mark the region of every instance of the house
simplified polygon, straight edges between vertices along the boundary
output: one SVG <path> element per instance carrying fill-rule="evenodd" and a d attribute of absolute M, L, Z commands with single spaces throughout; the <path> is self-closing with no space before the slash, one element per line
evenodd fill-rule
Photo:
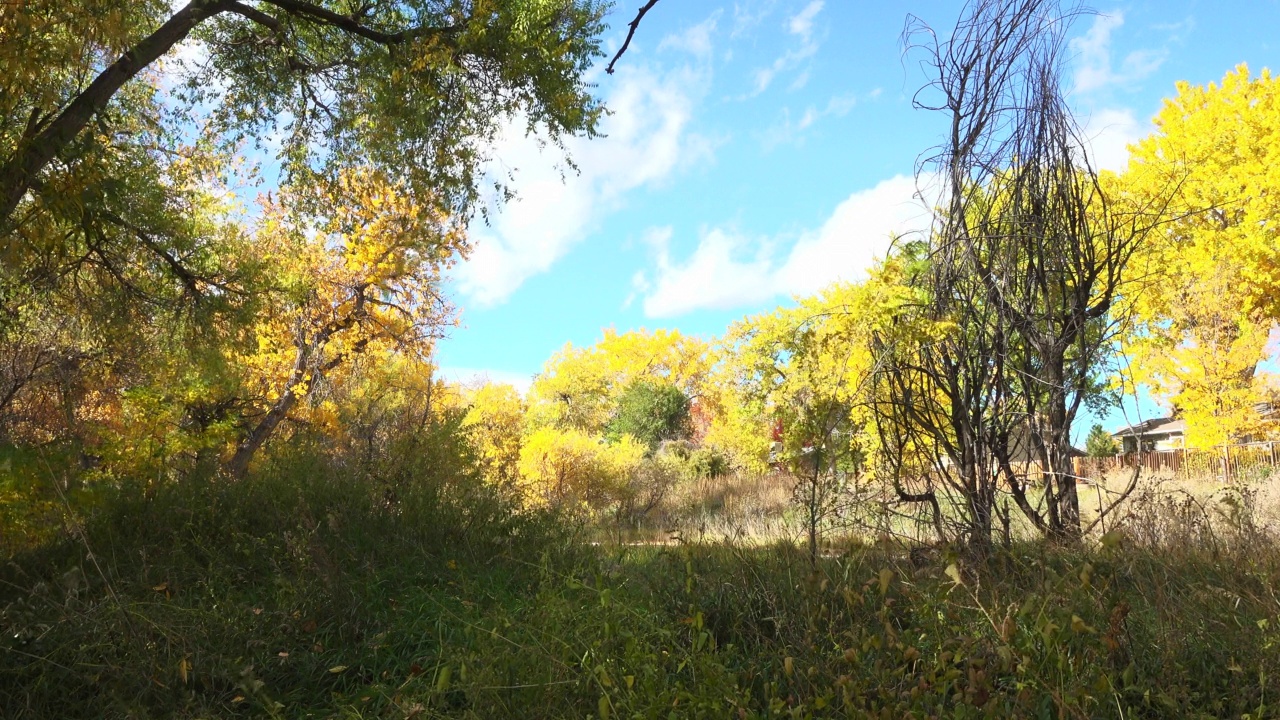
<path fill-rule="evenodd" d="M 1117 431 L 1111 435 L 1121 444 L 1121 452 L 1125 454 L 1136 452 L 1165 451 L 1185 448 L 1186 420 L 1171 417 L 1147 420 Z"/>
<path fill-rule="evenodd" d="M 1241 442 L 1262 442 L 1280 439 L 1280 401 L 1272 400 L 1258 403 L 1254 405 L 1253 409 L 1259 420 L 1259 424 L 1255 431 L 1241 438 Z"/>
<path fill-rule="evenodd" d="M 1111 434 L 1121 445 L 1121 452 L 1125 454 L 1136 452 L 1169 451 L 1187 448 L 1185 438 L 1187 428 L 1185 420 L 1173 417 L 1145 420 Z M 1253 408 L 1261 423 L 1256 432 L 1235 437 L 1232 442 L 1239 443 L 1261 442 L 1274 439 L 1280 432 L 1280 403 L 1272 401 L 1254 404 Z"/>
<path fill-rule="evenodd" d="M 1033 464 L 1038 467 L 1040 463 L 1040 457 L 1035 445 L 1032 440 L 1031 429 L 1027 424 L 1021 424 L 1013 430 L 1009 439 L 1009 461 L 1014 465 L 1029 466 Z M 1084 451 L 1071 445 L 1067 451 L 1068 457 L 1074 458 L 1087 456 Z"/>

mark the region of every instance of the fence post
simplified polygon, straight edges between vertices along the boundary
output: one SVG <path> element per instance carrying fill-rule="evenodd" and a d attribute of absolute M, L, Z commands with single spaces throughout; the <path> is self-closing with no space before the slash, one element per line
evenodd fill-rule
<path fill-rule="evenodd" d="M 1272 440 L 1269 444 L 1271 461 L 1271 466 L 1274 467 L 1278 465 L 1277 461 L 1277 457 L 1276 442 Z"/>
<path fill-rule="evenodd" d="M 1223 445 L 1224 467 L 1224 474 L 1225 482 L 1231 482 L 1230 450 L 1230 446 L 1226 444 Z"/>

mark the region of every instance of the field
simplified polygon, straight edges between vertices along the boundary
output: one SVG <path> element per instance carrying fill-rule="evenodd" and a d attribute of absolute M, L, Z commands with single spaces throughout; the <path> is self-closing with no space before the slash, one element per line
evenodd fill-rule
<path fill-rule="evenodd" d="M 1152 494 L 1134 500 L 1121 525 L 1075 549 L 1017 542 L 976 563 L 947 549 L 851 539 L 831 545 L 816 564 L 779 527 L 770 538 L 696 539 L 688 529 L 662 545 L 600 541 L 579 519 L 520 511 L 480 484 L 419 474 L 394 488 L 314 461 L 294 460 L 239 484 L 195 477 L 180 485 L 103 491 L 46 538 L 13 552 L 0 572 L 0 708 L 5 718 L 146 717 L 334 717 L 357 718 L 641 717 L 1273 717 L 1280 686 L 1280 552 L 1259 500 L 1276 497 L 1272 482 L 1212 501 L 1204 494 Z M 742 508 L 759 522 L 776 488 L 757 483 L 755 496 L 740 485 L 717 485 L 701 507 Z"/>

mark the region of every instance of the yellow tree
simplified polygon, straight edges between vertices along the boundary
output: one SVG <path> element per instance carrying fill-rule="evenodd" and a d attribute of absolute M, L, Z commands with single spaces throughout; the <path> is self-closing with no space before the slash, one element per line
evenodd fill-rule
<path fill-rule="evenodd" d="M 1265 358 L 1267 339 L 1280 317 L 1280 81 L 1265 70 L 1255 78 L 1243 64 L 1225 76 L 1221 85 L 1195 86 L 1180 82 L 1177 97 L 1167 100 L 1156 119 L 1157 131 L 1133 147 L 1130 164 L 1120 181 L 1132 200 L 1143 204 L 1169 197 L 1170 222 L 1163 233 L 1153 236 L 1138 260 L 1139 270 L 1126 293 L 1138 326 L 1127 346 L 1138 377 L 1164 396 L 1188 422 L 1188 443 L 1202 446 L 1222 443 L 1255 429 L 1259 419 L 1252 406 L 1264 398 L 1264 378 L 1258 377 L 1257 365 Z"/>
<path fill-rule="evenodd" d="M 530 420 L 536 426 L 550 425 L 576 428 L 589 433 L 601 433 L 614 413 L 618 397 L 634 381 L 643 379 L 659 381 L 675 386 L 692 399 L 697 398 L 711 367 L 710 347 L 705 341 L 670 330 L 618 332 L 607 328 L 601 341 L 587 348 L 576 348 L 570 343 L 548 360 L 543 371 L 535 380 L 530 392 Z"/>
<path fill-rule="evenodd" d="M 487 482 L 504 487 L 514 486 L 519 480 L 520 455 L 523 443 L 525 410 L 523 398 L 513 386 L 503 383 L 487 383 L 470 393 L 467 399 L 468 407 L 463 423 L 477 456 L 482 475 Z"/>
<path fill-rule="evenodd" d="M 457 440 L 448 432 L 442 434 L 434 430 L 446 425 L 459 424 L 465 411 L 457 388 L 436 376 L 434 364 L 423 352 L 405 352 L 401 348 L 382 343 L 378 348 L 359 354 L 340 372 L 323 379 L 291 417 L 305 419 L 311 435 L 349 465 L 354 462 L 370 473 L 380 463 L 384 474 L 387 468 L 421 461 L 435 466 L 441 479 L 449 474 L 439 461 L 456 456 Z M 396 480 L 387 476 L 386 481 L 392 485 Z"/>
<path fill-rule="evenodd" d="M 906 289 L 897 282 L 896 260 L 879 265 L 868 280 L 858 283 L 835 283 L 814 297 L 800 298 L 795 306 L 748 318 L 731 326 L 721 345 L 722 362 L 717 369 L 716 384 L 717 416 L 707 437 L 740 443 L 758 453 L 761 438 L 772 435 L 779 422 L 784 460 L 795 460 L 835 428 L 822 418 L 833 412 L 841 429 L 837 434 L 844 448 L 834 454 L 846 455 L 851 447 L 862 455 L 874 442 L 868 427 L 871 418 L 867 394 L 874 365 L 873 334 L 891 320 L 894 312 L 908 297 Z M 756 438 L 727 439 L 739 435 L 749 425 Z"/>
<path fill-rule="evenodd" d="M 526 440 L 520 453 L 521 490 L 526 501 L 536 505 L 544 504 L 569 505 L 577 502 L 597 509 L 618 498 L 628 479 L 642 463 L 648 447 L 626 434 L 616 443 L 605 443 L 601 437 L 573 428 L 562 429 L 545 427 L 533 432 Z"/>
<path fill-rule="evenodd" d="M 259 410 L 226 465 L 230 475 L 244 475 L 252 458 L 285 418 L 321 383 L 339 383 L 355 357 L 373 351 L 427 354 L 440 329 L 451 319 L 451 309 L 440 293 L 440 275 L 467 247 L 461 224 L 428 201 L 420 201 L 399 184 L 374 171 L 350 171 L 331 185 L 285 190 L 277 202 L 269 202 L 257 239 L 263 262 L 275 271 L 269 301 L 253 331 L 257 348 L 233 360 L 247 370 L 246 390 Z"/>
<path fill-rule="evenodd" d="M 721 395 L 721 415 L 708 437 L 723 438 L 740 446 L 736 454 L 750 458 L 749 463 L 758 464 L 762 437 L 777 437 L 781 445 L 773 459 L 787 466 L 798 477 L 797 497 L 804 509 L 812 557 L 816 559 L 818 532 L 841 498 L 841 488 L 864 472 L 877 444 L 870 394 L 875 366 L 874 333 L 889 321 L 907 294 L 881 266 L 865 283 L 835 283 L 817 296 L 801 299 L 795 307 L 780 309 L 733 324 L 726 336 L 721 380 L 728 388 Z M 754 433 L 744 426 L 743 419 L 753 416 Z"/>

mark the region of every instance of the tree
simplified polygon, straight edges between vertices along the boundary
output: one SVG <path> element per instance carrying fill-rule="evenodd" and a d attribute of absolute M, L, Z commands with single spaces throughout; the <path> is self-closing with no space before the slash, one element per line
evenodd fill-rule
<path fill-rule="evenodd" d="M 1110 433 L 1106 432 L 1100 424 L 1094 424 L 1091 429 L 1086 439 L 1086 452 L 1089 457 L 1110 457 L 1116 455 L 1120 450 L 1120 446 Z"/>
<path fill-rule="evenodd" d="M 1280 319 L 1280 81 L 1265 70 L 1255 78 L 1243 64 L 1225 76 L 1220 85 L 1194 86 L 1180 82 L 1177 97 L 1167 100 L 1156 119 L 1157 131 L 1134 146 L 1120 185 L 1135 203 L 1173 194 L 1168 211 L 1171 221 L 1146 245 L 1137 260 L 1142 270 L 1128 286 L 1125 297 L 1135 313 L 1136 326 L 1126 342 L 1139 381 L 1147 383 L 1175 407 L 1188 424 L 1188 444 L 1201 447 L 1221 444 L 1256 429 L 1259 419 L 1253 405 L 1265 399 L 1265 381 L 1256 370 L 1266 355 L 1268 336 Z"/>
<path fill-rule="evenodd" d="M 422 353 L 449 317 L 432 274 L 466 247 L 459 237 L 430 245 L 442 218 L 460 227 L 474 210 L 492 138 L 508 123 L 522 124 L 557 144 L 565 135 L 592 134 L 602 109 L 582 75 L 597 55 L 603 6 L 593 0 L 493 1 L 378 0 L 353 4 L 331 0 L 194 0 L 185 6 L 105 0 L 88 4 L 37 0 L 0 6 L 0 341 L 13 352 L 0 389 L 0 418 L 9 437 L 45 437 L 96 445 L 111 435 L 123 455 L 206 454 L 233 445 L 226 467 L 237 476 L 281 424 L 319 423 L 334 413 L 326 404 L 363 356 Z M 278 141 L 281 191 L 256 225 L 228 189 L 232 179 L 253 181 L 253 171 L 233 162 L 247 140 L 262 145 Z M 415 209 L 399 224 L 380 211 L 344 213 L 344 203 L 377 200 L 393 187 L 396 205 Z M 364 235 L 383 235 L 385 259 Z M 354 245 L 376 254 L 357 258 Z"/>
<path fill-rule="evenodd" d="M 432 204 L 419 205 L 399 184 L 375 171 L 351 171 L 325 190 L 310 186 L 297 191 L 286 188 L 279 201 L 270 205 L 256 240 L 264 261 L 272 270 L 271 302 L 253 330 L 257 349 L 236 357 L 234 364 L 250 369 L 247 389 L 262 414 L 245 416 L 252 421 L 226 466 L 232 477 L 244 476 L 251 459 L 298 403 L 323 382 L 331 382 L 361 354 L 380 348 L 425 356 L 452 311 L 439 291 L 441 271 L 467 249 L 462 226 Z M 296 206 L 327 209 L 322 217 L 297 212 Z"/>
<path fill-rule="evenodd" d="M 676 386 L 639 378 L 624 389 L 617 402 L 617 410 L 606 426 L 606 436 L 615 441 L 627 434 L 648 446 L 651 453 L 664 442 L 687 439 L 691 431 L 690 404 L 689 398 Z"/>
<path fill-rule="evenodd" d="M 602 6 L 592 0 L 437 2 L 425 0 L 377 0 L 351 5 L 325 0 L 195 0 L 173 11 L 168 4 L 113 0 L 84 7 L 48 0 L 4 6 L 0 76 L 0 228 L 27 223 L 67 175 L 108 154 L 121 119 L 133 120 L 126 95 L 133 81 L 189 38 L 201 42 L 209 57 L 186 79 L 179 97 L 212 110 L 205 131 L 234 143 L 246 134 L 280 130 L 286 182 L 295 185 L 316 172 L 329 178 L 358 165 L 374 168 L 418 195 L 434 197 L 452 212 L 463 212 L 476 199 L 477 171 L 501 122 L 519 115 L 531 127 L 541 127 L 553 138 L 593 130 L 601 110 L 581 77 L 598 50 Z"/>
<path fill-rule="evenodd" d="M 627 435 L 609 445 L 600 438 L 573 428 L 563 429 L 546 427 L 534 431 L 526 440 L 520 454 L 521 485 L 525 499 L 534 504 L 550 504 L 568 507 L 579 504 L 598 509 L 617 499 L 629 476 L 633 474 L 642 462 L 647 449 L 644 444 Z"/>
<path fill-rule="evenodd" d="M 827 522 L 841 509 L 842 491 L 867 470 L 878 446 L 871 425 L 870 388 L 875 359 L 871 339 L 881 324 L 890 321 L 903 297 L 901 287 L 889 281 L 882 267 L 861 284 L 836 283 L 815 297 L 801 299 L 796 307 L 775 310 L 732 324 L 724 341 L 726 360 L 721 379 L 728 384 L 728 408 L 748 408 L 756 438 L 766 440 L 776 428 L 781 447 L 771 460 L 787 468 L 798 479 L 796 498 L 804 514 L 811 560 L 816 562 L 819 537 Z"/>
<path fill-rule="evenodd" d="M 941 186 L 941 205 L 929 241 L 928 271 L 918 276 L 928 284 L 923 319 L 942 330 L 936 339 L 894 356 L 888 387 L 902 398 L 902 407 L 883 415 L 897 441 L 937 447 L 933 473 L 967 510 L 963 539 L 978 552 L 990 544 L 999 484 L 1007 485 L 1018 508 L 1042 533 L 1059 540 L 1076 541 L 1082 532 L 1075 478 L 1071 466 L 1070 428 L 1080 408 L 1097 393 L 1099 376 L 1121 326 L 1111 313 L 1130 260 L 1154 223 L 1145 207 L 1117 208 L 1092 166 L 1063 94 L 1061 79 L 1065 31 L 1077 12 L 1051 0 L 972 0 L 949 39 L 942 41 L 924 24 L 908 25 L 907 38 L 919 38 L 932 78 L 915 100 L 918 107 L 938 111 L 947 119 L 947 138 L 924 166 Z M 1025 437 L 1044 474 L 1042 507 L 1035 507 L 1026 493 L 1032 481 L 1016 469 L 1017 437 Z M 937 506 L 933 489 L 918 498 Z M 922 403 L 934 407 L 922 413 L 909 406 Z"/>
<path fill-rule="evenodd" d="M 517 390 L 511 385 L 502 383 L 486 383 L 471 393 L 463 425 L 478 456 L 482 475 L 489 482 L 504 488 L 518 485 L 520 455 L 523 444 L 525 413 L 524 403 Z"/>
<path fill-rule="evenodd" d="M 631 384 L 642 379 L 674 387 L 691 400 L 698 397 L 711 368 L 709 345 L 701 339 L 666 330 L 648 331 L 642 329 L 619 334 L 616 330 L 607 329 L 598 343 L 584 349 L 568 344 L 549 359 L 531 387 L 529 395 L 529 416 L 534 425 L 579 429 L 590 434 L 602 433 L 616 413 L 618 400 Z"/>
<path fill-rule="evenodd" d="M 248 290 L 256 286 L 258 265 L 251 257 L 245 231 L 229 216 L 230 206 L 212 172 L 222 159 L 208 153 L 178 148 L 166 164 L 142 151 L 113 154 L 107 163 L 88 163 L 82 175 L 95 181 L 84 187 L 62 187 L 52 202 L 65 216 L 42 216 L 2 239 L 5 261 L 0 267 L 0 341 L 11 360 L 0 400 L 0 422 L 14 442 L 54 442 L 82 447 L 82 466 L 109 466 L 153 478 L 167 477 L 172 460 L 181 465 L 214 451 L 226 429 L 224 422 L 235 408 L 235 374 L 224 362 L 226 354 L 239 346 L 240 334 L 259 306 Z M 118 181 L 105 182 L 100 165 L 129 169 Z M 106 195 L 124 204 L 119 213 L 99 202 Z M 139 138 L 156 139 L 143 130 Z"/>

